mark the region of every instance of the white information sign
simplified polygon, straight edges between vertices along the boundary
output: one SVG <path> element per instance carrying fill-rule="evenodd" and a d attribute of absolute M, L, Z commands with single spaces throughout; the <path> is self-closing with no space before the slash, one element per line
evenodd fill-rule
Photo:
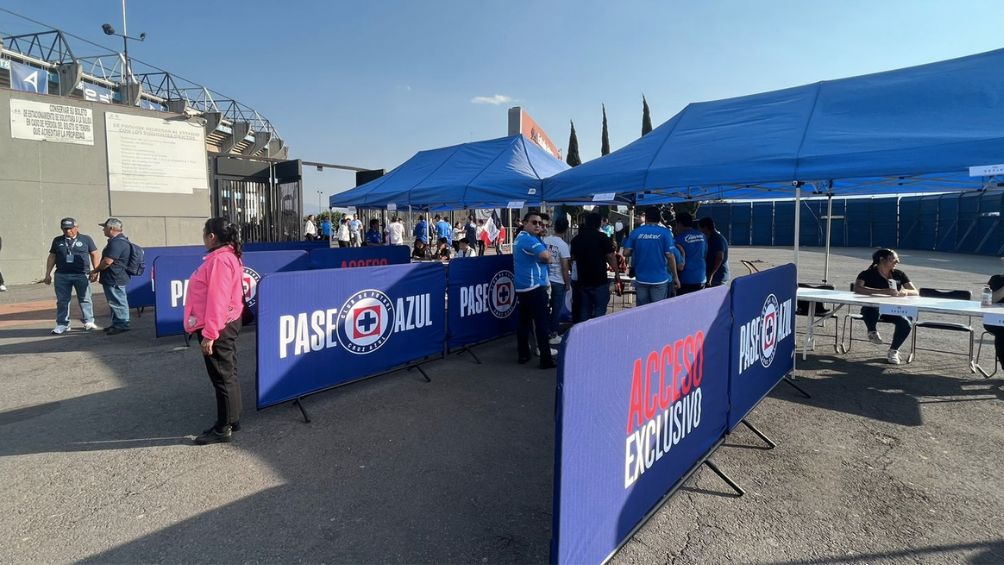
<path fill-rule="evenodd" d="M 164 119 L 107 112 L 106 117 L 106 134 L 109 176 L 109 189 L 115 191 L 191 194 L 195 189 L 208 190 L 205 132 L 202 126 L 184 121 L 169 121 Z"/>
<path fill-rule="evenodd" d="M 509 201 L 507 207 L 507 208 L 512 209 L 521 209 L 524 205 L 525 201 Z"/>
<path fill-rule="evenodd" d="M 386 208 L 387 211 L 396 211 L 397 207 L 395 203 L 387 203 Z"/>
<path fill-rule="evenodd" d="M 21 139 L 85 145 L 93 145 L 93 118 L 91 109 L 61 104 L 15 99 L 10 99 L 10 121 L 12 138 Z"/>
<path fill-rule="evenodd" d="M 973 177 L 980 176 L 992 176 L 1004 174 L 1004 164 L 996 164 L 998 165 L 975 166 L 969 167 L 969 176 Z"/>
<path fill-rule="evenodd" d="M 904 316 L 916 319 L 918 315 L 918 309 L 916 306 L 881 304 L 879 308 L 881 315 Z"/>
<path fill-rule="evenodd" d="M 614 201 L 616 196 L 615 191 L 610 193 L 598 193 L 593 196 L 592 201 L 597 202 L 603 202 Z"/>
<path fill-rule="evenodd" d="M 983 321 L 984 325 L 993 326 L 1004 326 L 1004 314 L 994 314 L 988 313 L 983 315 Z"/>

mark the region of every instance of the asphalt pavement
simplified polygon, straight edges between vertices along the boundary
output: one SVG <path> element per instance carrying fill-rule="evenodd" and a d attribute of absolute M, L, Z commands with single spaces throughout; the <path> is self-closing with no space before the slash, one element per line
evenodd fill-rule
<path fill-rule="evenodd" d="M 254 411 L 254 331 L 240 337 L 240 375 L 246 414 L 232 444 L 194 447 L 190 439 L 214 420 L 214 400 L 198 350 L 179 337 L 155 339 L 151 311 L 134 320 L 132 332 L 115 336 L 79 331 L 52 337 L 52 288 L 31 284 L 0 295 L 0 563 L 294 563 L 542 563 L 548 561 L 551 526 L 555 372 L 517 364 L 513 337 L 476 347 L 481 366 L 465 353 L 426 364 L 431 384 L 414 371 L 401 371 L 308 397 L 309 425 L 291 404 Z M 849 355 L 833 353 L 831 322 L 806 362 L 799 360 L 796 382 L 813 395 L 808 400 L 782 383 L 749 418 L 779 445 L 773 451 L 741 427 L 712 458 L 748 492 L 740 499 L 710 471 L 701 470 L 612 558 L 614 563 L 1004 563 L 1004 454 L 1003 380 L 986 379 L 968 372 L 965 335 L 928 330 L 920 335 L 920 353 L 913 365 L 886 365 L 885 349 L 859 340 Z M 978 290 L 990 275 L 1004 270 L 997 258 L 904 251 L 902 268 L 921 286 Z M 871 249 L 834 249 L 828 278 L 841 288 L 867 265 Z M 732 272 L 744 275 L 743 258 L 762 269 L 792 260 L 790 249 L 749 247 L 732 249 Z M 799 280 L 818 283 L 824 274 L 821 249 L 802 251 Z M 107 306 L 97 297 L 98 325 L 108 324 Z M 989 339 L 982 361 L 992 367 Z"/>

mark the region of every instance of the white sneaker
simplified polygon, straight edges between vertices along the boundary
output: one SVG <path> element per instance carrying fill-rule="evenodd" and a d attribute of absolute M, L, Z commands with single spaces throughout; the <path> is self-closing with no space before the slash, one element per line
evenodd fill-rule
<path fill-rule="evenodd" d="M 93 322 L 88 322 L 83 325 L 83 330 L 87 331 L 91 331 L 101 329 Z"/>
<path fill-rule="evenodd" d="M 562 336 L 560 335 L 555 335 L 554 337 L 550 338 L 549 343 L 550 345 L 555 346 L 560 345 L 562 341 Z"/>
<path fill-rule="evenodd" d="M 554 357 L 558 356 L 559 352 L 558 350 L 554 348 L 550 348 L 550 353 L 552 357 Z"/>
<path fill-rule="evenodd" d="M 890 349 L 887 354 L 887 363 L 897 365 L 901 364 L 901 362 L 898 350 Z"/>
<path fill-rule="evenodd" d="M 880 345 L 884 343 L 882 340 L 881 335 L 876 331 L 874 332 L 868 332 L 868 339 L 871 343 L 875 344 Z"/>
<path fill-rule="evenodd" d="M 51 334 L 60 335 L 70 330 L 70 325 L 57 325 L 51 332 Z"/>
<path fill-rule="evenodd" d="M 0 292 L 5 292 L 8 290 L 6 286 L 1 284 L 0 285 Z"/>

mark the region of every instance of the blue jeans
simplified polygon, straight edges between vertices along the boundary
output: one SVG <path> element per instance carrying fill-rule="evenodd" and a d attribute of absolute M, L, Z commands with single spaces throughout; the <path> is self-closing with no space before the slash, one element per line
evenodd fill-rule
<path fill-rule="evenodd" d="M 549 330 L 552 335 L 558 332 L 560 325 L 561 312 L 564 307 L 566 292 L 566 285 L 551 281 L 550 285 L 551 291 L 549 301 L 550 316 L 549 323 Z"/>
<path fill-rule="evenodd" d="M 636 298 L 636 305 L 641 306 L 666 299 L 668 295 L 668 288 L 670 283 L 666 282 L 658 284 L 636 283 L 635 282 Z"/>
<path fill-rule="evenodd" d="M 76 292 L 84 323 L 94 323 L 94 318 L 91 289 L 87 274 L 57 273 L 54 277 L 54 285 L 57 303 L 56 308 L 56 324 L 61 325 L 69 325 L 69 309 L 72 292 Z"/>
<path fill-rule="evenodd" d="M 575 322 L 581 322 L 600 317 L 606 313 L 610 295 L 610 291 L 609 284 L 604 284 L 597 286 L 583 286 L 579 284 L 576 290 L 579 300 L 579 307 L 578 307 L 580 319 Z"/>
<path fill-rule="evenodd" d="M 113 285 L 103 284 L 104 293 L 110 308 L 112 317 L 112 327 L 127 329 L 129 328 L 130 316 L 126 290 L 124 285 Z"/>

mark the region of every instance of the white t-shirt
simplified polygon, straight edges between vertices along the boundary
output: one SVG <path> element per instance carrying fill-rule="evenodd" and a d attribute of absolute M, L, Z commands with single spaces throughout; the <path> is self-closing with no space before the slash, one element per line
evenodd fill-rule
<path fill-rule="evenodd" d="M 347 223 L 341 223 L 337 234 L 338 240 L 343 241 L 349 241 L 350 237 L 349 236 L 349 227 Z"/>
<path fill-rule="evenodd" d="M 314 222 L 310 220 L 306 220 L 304 230 L 305 235 L 309 235 L 316 236 L 317 232 Z"/>
<path fill-rule="evenodd" d="M 556 235 L 550 235 L 543 238 L 542 241 L 547 247 L 551 258 L 548 277 L 551 283 L 564 284 L 564 279 L 561 270 L 561 259 L 570 259 L 570 249 L 568 243 Z"/>
<path fill-rule="evenodd" d="M 392 245 L 404 245 L 404 240 L 403 236 L 404 232 L 404 226 L 399 222 L 392 222 L 389 226 L 388 230 L 389 232 L 389 243 Z"/>

